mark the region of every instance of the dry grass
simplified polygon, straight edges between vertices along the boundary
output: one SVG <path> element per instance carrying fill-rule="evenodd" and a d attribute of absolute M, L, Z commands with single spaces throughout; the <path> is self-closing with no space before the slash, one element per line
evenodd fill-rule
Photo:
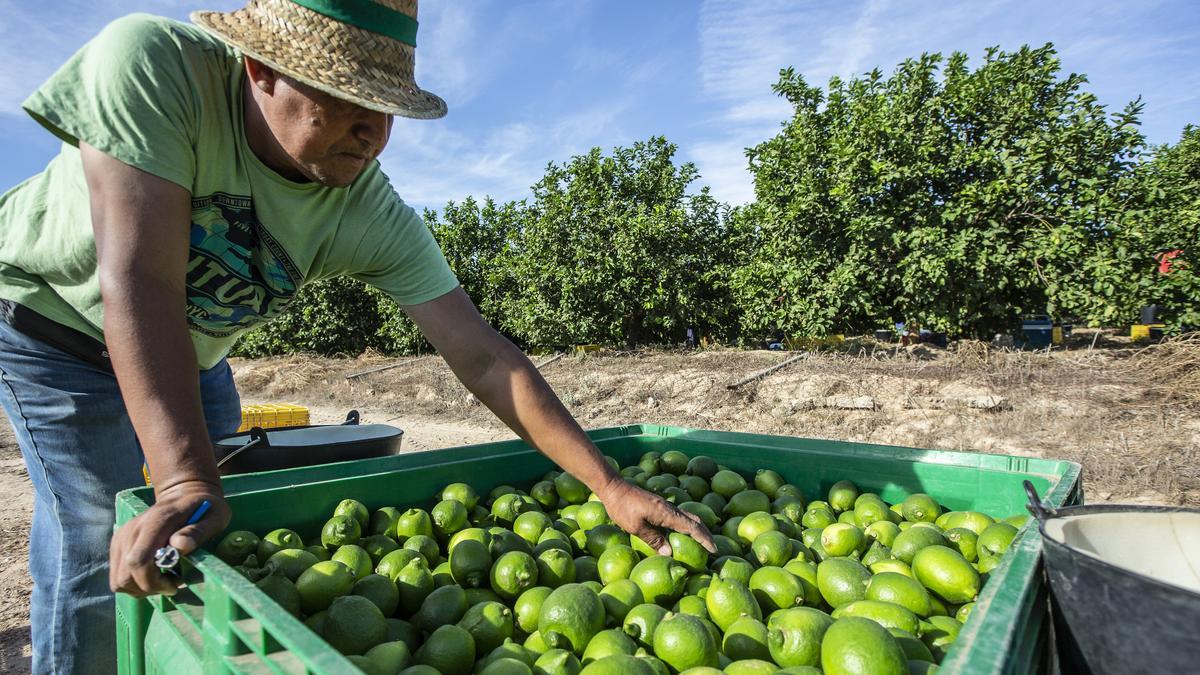
<path fill-rule="evenodd" d="M 965 450 L 1067 459 L 1083 464 L 1089 497 L 1200 504 L 1200 338 L 1179 338 L 1142 351 L 1110 338 L 1093 345 L 1088 335 L 1075 348 L 1051 352 L 1000 351 L 978 342 L 959 342 L 947 350 L 925 347 L 902 349 L 869 342 L 848 344 L 843 352 L 815 354 L 761 380 L 731 391 L 725 385 L 787 359 L 791 354 L 721 350 L 690 352 L 638 351 L 565 358 L 545 367 L 543 374 L 582 425 L 596 427 L 642 421 L 705 428 L 794 435 L 953 450 Z M 402 360 L 402 366 L 348 381 L 345 375 L 397 361 L 373 355 L 351 361 L 294 357 L 236 363 L 239 387 L 248 400 L 284 400 L 350 406 L 370 404 L 405 415 L 476 425 L 492 423 L 491 413 L 468 394 L 437 357 Z M 869 409 L 843 409 L 846 401 L 860 401 L 869 396 Z"/>

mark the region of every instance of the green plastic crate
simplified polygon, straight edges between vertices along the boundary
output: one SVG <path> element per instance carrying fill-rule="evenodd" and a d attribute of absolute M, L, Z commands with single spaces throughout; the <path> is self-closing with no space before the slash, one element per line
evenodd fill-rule
<path fill-rule="evenodd" d="M 894 503 L 915 492 L 926 492 L 951 509 L 975 509 L 1004 517 L 1025 512 L 1021 481 L 1029 478 L 1052 506 L 1082 503 L 1079 465 L 1073 462 L 961 452 L 938 451 L 767 435 L 707 431 L 645 424 L 595 430 L 588 433 L 602 451 L 626 465 L 647 451 L 679 450 L 689 455 L 706 454 L 736 470 L 774 469 L 814 499 L 838 480 L 848 479 Z M 356 668 L 217 557 L 201 551 L 183 561 L 188 587 L 173 596 L 141 600 L 120 594 L 117 599 L 117 644 L 120 673 L 355 673 Z M 431 507 L 435 493 L 445 484 L 465 480 L 483 494 L 504 483 L 527 488 L 554 464 L 521 441 L 514 440 L 374 459 L 231 477 L 223 482 L 234 514 L 230 529 L 246 529 L 261 533 L 277 527 L 292 527 L 307 540 L 315 534 L 340 500 L 352 496 L 373 509 L 386 505 Z M 968 623 L 942 665 L 942 673 L 1028 673 L 1045 671 L 1049 660 L 1045 612 L 1047 593 L 1040 571 L 1041 540 L 1035 527 L 1023 527 L 1002 564 L 994 571 Z M 154 496 L 148 487 L 121 492 L 117 498 L 117 521 L 122 524 L 147 508 Z"/>

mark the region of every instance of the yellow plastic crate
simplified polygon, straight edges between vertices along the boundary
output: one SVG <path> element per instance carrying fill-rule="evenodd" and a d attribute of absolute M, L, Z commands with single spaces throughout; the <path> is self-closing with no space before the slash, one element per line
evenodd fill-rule
<path fill-rule="evenodd" d="M 1161 331 L 1166 327 L 1165 324 L 1132 324 L 1131 329 L 1130 336 L 1134 342 L 1149 341 L 1155 337 L 1159 337 L 1161 336 Z M 1160 334 L 1156 336 L 1155 333 Z"/>
<path fill-rule="evenodd" d="M 255 426 L 266 429 L 293 426 L 300 426 L 309 424 L 309 411 L 306 407 L 289 404 L 260 404 L 256 405 L 243 406 L 241 413 L 242 421 L 238 431 L 247 431 Z"/>

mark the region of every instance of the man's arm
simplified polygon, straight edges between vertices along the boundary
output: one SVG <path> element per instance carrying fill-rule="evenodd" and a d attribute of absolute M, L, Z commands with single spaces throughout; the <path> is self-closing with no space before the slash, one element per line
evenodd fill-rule
<path fill-rule="evenodd" d="M 565 408 L 526 356 L 484 321 L 466 294 L 459 288 L 436 299 L 404 308 L 463 384 L 517 434 L 587 486 L 601 499 L 614 523 L 663 553 L 671 552 L 665 536 L 665 530 L 676 530 L 690 535 L 711 551 L 716 552 L 711 537 L 698 518 L 676 508 L 665 500 L 629 484 L 604 460 L 602 455 Z"/>
<path fill-rule="evenodd" d="M 153 563 L 154 550 L 169 543 L 186 555 L 226 526 L 231 515 L 222 495 L 217 468 L 201 407 L 197 364 L 187 325 L 185 284 L 190 232 L 190 194 L 182 187 L 125 164 L 81 142 L 80 149 L 89 192 L 104 313 L 105 341 L 125 404 L 146 458 L 155 491 L 155 505 L 120 528 L 112 539 L 110 554 L 110 584 L 113 590 L 138 595 L 175 591 L 175 584 L 161 575 Z M 204 499 L 212 502 L 212 510 L 199 524 L 182 527 L 191 513 Z"/>

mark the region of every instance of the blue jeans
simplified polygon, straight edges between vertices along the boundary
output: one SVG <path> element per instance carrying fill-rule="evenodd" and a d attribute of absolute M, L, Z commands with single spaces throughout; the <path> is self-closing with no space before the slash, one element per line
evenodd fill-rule
<path fill-rule="evenodd" d="M 114 598 L 108 583 L 109 545 L 115 518 L 115 494 L 124 489 L 143 485 L 143 455 L 113 375 L 57 349 L 14 330 L 8 323 L 0 320 L 0 402 L 12 424 L 35 492 L 29 563 L 34 584 L 31 603 L 33 673 L 112 673 L 116 671 Z M 209 433 L 213 437 L 234 432 L 240 423 L 240 402 L 226 361 L 199 374 L 204 413 Z"/>

